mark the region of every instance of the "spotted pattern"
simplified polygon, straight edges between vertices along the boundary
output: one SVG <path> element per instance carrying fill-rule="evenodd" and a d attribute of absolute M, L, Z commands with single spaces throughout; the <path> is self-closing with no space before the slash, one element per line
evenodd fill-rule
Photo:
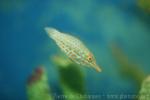
<path fill-rule="evenodd" d="M 48 34 L 56 43 L 67 56 L 73 61 L 78 64 L 90 66 L 96 67 L 95 68 L 95 69 L 99 69 L 100 70 L 99 68 L 96 68 L 97 67 L 96 62 L 93 55 L 85 46 L 79 39 L 68 34 L 62 33 L 54 29 L 50 28 L 51 29 L 47 30 Z"/>

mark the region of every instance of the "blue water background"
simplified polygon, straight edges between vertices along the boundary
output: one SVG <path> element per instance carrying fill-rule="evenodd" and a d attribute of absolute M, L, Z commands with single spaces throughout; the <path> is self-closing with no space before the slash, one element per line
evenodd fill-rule
<path fill-rule="evenodd" d="M 1 0 L 0 3 L 0 63 L 1 61 L 0 70 L 0 100 L 27 100 L 26 91 L 26 83 L 27 77 L 31 74 L 33 69 L 38 66 L 44 65 L 48 71 L 50 84 L 54 92 L 56 92 L 60 89 L 57 90 L 59 83 L 58 72 L 54 65 L 50 59 L 51 57 L 59 52 L 59 50 L 55 43 L 49 38 L 44 30 L 46 26 L 52 27 L 79 37 L 96 56 L 98 63 L 102 66 L 103 72 L 98 74 L 93 70 L 87 68 L 83 68 L 86 74 L 86 83 L 87 93 L 92 94 L 100 94 L 111 93 L 118 94 L 123 93 L 128 94 L 137 93 L 137 88 L 136 90 L 135 83 L 131 80 L 126 80 L 121 77 L 117 69 L 117 65 L 113 57 L 110 47 L 113 42 L 117 43 L 124 51 L 127 56 L 135 63 L 139 64 L 141 69 L 146 73 L 150 73 L 150 45 L 149 47 L 150 39 L 150 16 L 142 11 L 137 5 L 137 0 Z"/>

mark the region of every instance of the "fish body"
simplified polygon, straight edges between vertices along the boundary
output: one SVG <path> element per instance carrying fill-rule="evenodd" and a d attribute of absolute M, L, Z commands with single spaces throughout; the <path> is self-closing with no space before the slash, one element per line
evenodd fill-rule
<path fill-rule="evenodd" d="M 50 38 L 52 38 L 64 53 L 73 61 L 78 64 L 83 65 L 90 66 L 94 68 L 99 72 L 101 71 L 101 70 L 97 64 L 96 65 L 96 61 L 93 55 L 81 41 L 77 38 L 71 35 L 64 33 L 61 32 L 53 28 L 46 27 L 45 29 L 48 34 Z"/>

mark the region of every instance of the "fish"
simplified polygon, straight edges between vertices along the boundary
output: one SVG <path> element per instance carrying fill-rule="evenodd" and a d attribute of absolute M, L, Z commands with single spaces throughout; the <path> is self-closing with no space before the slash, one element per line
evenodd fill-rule
<path fill-rule="evenodd" d="M 83 42 L 78 39 L 78 38 L 67 33 L 61 32 L 54 28 L 50 27 L 45 27 L 45 30 L 50 38 L 53 39 L 61 50 L 61 51 L 65 53 L 68 57 L 69 58 L 74 62 L 77 64 L 90 67 L 94 68 L 97 72 L 101 72 L 102 71 L 100 67 L 97 65 L 96 60 L 94 56 L 89 49 L 85 46 Z"/>

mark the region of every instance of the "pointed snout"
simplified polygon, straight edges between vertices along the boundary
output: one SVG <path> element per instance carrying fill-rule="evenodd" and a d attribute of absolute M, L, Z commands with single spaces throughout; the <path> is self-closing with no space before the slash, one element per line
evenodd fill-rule
<path fill-rule="evenodd" d="M 102 70 L 96 63 L 91 66 L 98 72 L 102 72 Z"/>

